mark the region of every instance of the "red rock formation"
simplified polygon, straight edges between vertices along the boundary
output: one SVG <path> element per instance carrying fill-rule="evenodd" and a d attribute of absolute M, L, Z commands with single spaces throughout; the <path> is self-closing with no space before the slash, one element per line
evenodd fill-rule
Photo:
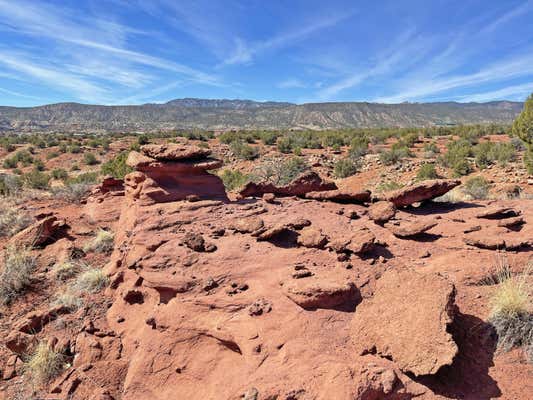
<path fill-rule="evenodd" d="M 433 199 L 443 195 L 457 186 L 461 184 L 461 180 L 448 180 L 439 179 L 433 180 L 424 181 L 414 185 L 399 189 L 395 191 L 385 194 L 382 199 L 392 202 L 397 207 L 404 207 L 414 203 Z"/>

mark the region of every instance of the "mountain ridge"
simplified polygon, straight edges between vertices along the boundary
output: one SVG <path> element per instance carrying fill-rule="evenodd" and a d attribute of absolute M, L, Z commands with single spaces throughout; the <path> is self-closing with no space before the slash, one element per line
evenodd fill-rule
<path fill-rule="evenodd" d="M 484 103 L 467 103 L 449 102 L 388 104 L 365 102 L 332 102 L 299 104 L 272 101 L 260 102 L 251 100 L 183 98 L 171 100 L 165 103 L 150 103 L 138 105 L 95 105 L 67 102 L 31 107 L 20 107 L 0 106 L 0 132 L 21 131 L 103 131 L 189 129 L 324 129 L 423 126 L 457 124 L 484 124 L 493 123 L 504 124 L 511 123 L 523 108 L 523 102 L 495 101 Z"/>

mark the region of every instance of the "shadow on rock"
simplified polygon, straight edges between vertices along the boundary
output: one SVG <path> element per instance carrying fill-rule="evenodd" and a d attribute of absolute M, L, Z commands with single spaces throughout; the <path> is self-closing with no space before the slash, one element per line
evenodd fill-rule
<path fill-rule="evenodd" d="M 497 345 L 497 340 L 494 328 L 488 323 L 474 316 L 457 312 L 449 330 L 458 346 L 459 352 L 451 365 L 442 367 L 435 375 L 419 376 L 420 377 L 410 376 L 413 380 L 428 387 L 435 393 L 451 399 L 457 399 L 486 400 L 498 397 L 502 394 L 496 382 L 489 374 L 489 368 L 494 365 L 493 360 Z"/>

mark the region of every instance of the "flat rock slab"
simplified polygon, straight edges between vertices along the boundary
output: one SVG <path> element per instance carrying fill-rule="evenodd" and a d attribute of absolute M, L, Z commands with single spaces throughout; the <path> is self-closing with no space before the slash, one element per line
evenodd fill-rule
<path fill-rule="evenodd" d="M 388 224 L 386 227 L 396 236 L 400 238 L 407 238 L 415 236 L 426 232 L 434 227 L 438 224 L 436 220 L 430 219 L 432 220 L 422 220 L 411 222 L 403 222 L 398 225 L 394 225 Z"/>
<path fill-rule="evenodd" d="M 15 235 L 9 240 L 9 244 L 16 246 L 34 247 L 38 247 L 56 239 L 57 239 L 56 235 L 65 225 L 65 221 L 59 220 L 54 216 L 49 216 L 29 226 Z"/>
<path fill-rule="evenodd" d="M 385 194 L 381 200 L 386 200 L 392 202 L 397 207 L 404 207 L 421 201 L 430 200 L 443 195 L 457 186 L 461 184 L 461 180 L 453 180 L 438 179 L 432 180 L 425 181 Z"/>
<path fill-rule="evenodd" d="M 141 151 L 144 155 L 160 161 L 170 161 L 193 160 L 203 159 L 204 158 L 211 154 L 211 150 L 209 149 L 193 145 L 189 145 L 174 143 L 168 143 L 164 144 L 148 144 L 141 147 Z"/>
<path fill-rule="evenodd" d="M 309 192 L 304 196 L 309 199 L 329 201 L 343 203 L 366 203 L 370 201 L 371 196 L 371 192 L 367 190 L 361 191 L 351 191 L 343 189 L 341 190 L 332 190 L 313 192 Z"/>
<path fill-rule="evenodd" d="M 283 290 L 286 296 L 301 307 L 307 310 L 318 309 L 316 308 L 329 309 L 337 307 L 349 302 L 355 302 L 358 298 L 358 291 L 354 283 L 346 280 L 342 277 L 315 275 L 301 279 L 293 279 L 286 282 L 283 286 Z"/>
<path fill-rule="evenodd" d="M 311 248 L 323 248 L 327 244 L 328 240 L 327 236 L 323 234 L 323 233 L 319 228 L 308 227 L 301 230 L 298 237 L 297 242 L 300 246 Z"/>
<path fill-rule="evenodd" d="M 238 193 L 242 197 L 260 197 L 267 193 L 271 193 L 277 196 L 303 196 L 307 193 L 317 191 L 333 190 L 337 188 L 333 182 L 325 182 L 315 171 L 307 171 L 288 184 L 283 186 L 277 186 L 271 183 L 265 182 L 258 183 L 250 182 Z"/>
<path fill-rule="evenodd" d="M 509 232 L 505 227 L 494 227 L 487 229 L 485 229 L 467 234 L 464 236 L 463 241 L 468 245 L 483 249 L 494 250 L 514 250 L 531 245 L 533 241 L 517 233 Z"/>
<path fill-rule="evenodd" d="M 353 233 L 352 235 L 346 236 L 338 237 L 334 239 L 329 243 L 328 247 L 338 253 L 347 252 L 358 254 L 363 254 L 373 249 L 376 237 L 370 230 L 365 228 L 361 228 Z"/>
<path fill-rule="evenodd" d="M 489 207 L 480 212 L 476 216 L 477 218 L 494 219 L 503 219 L 507 218 L 516 217 L 520 215 L 520 211 L 513 208 L 505 207 L 501 207 L 495 206 L 497 207 Z"/>
<path fill-rule="evenodd" d="M 446 327 L 452 322 L 454 308 L 455 288 L 453 284 L 439 274 L 423 274 L 410 270 L 398 271 L 389 269 L 377 282 L 374 296 L 360 304 L 357 308 L 352 323 L 352 339 L 358 352 L 362 354 L 375 351 L 381 356 L 392 359 L 402 371 L 420 375 L 435 374 L 442 366 L 451 364 L 459 349 Z"/>

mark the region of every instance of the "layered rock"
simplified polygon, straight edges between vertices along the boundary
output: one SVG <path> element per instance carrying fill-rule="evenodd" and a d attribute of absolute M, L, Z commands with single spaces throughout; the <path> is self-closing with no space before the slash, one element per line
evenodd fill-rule
<path fill-rule="evenodd" d="M 137 170 L 125 177 L 126 194 L 130 197 L 148 204 L 169 202 L 193 198 L 198 199 L 214 199 L 224 201 L 228 200 L 223 184 L 220 178 L 206 171 L 218 168 L 222 165 L 220 160 L 207 157 L 211 151 L 195 146 L 186 146 L 179 144 L 166 144 L 162 145 L 146 145 L 141 148 L 141 152 L 130 152 L 127 161 L 127 165 Z"/>
<path fill-rule="evenodd" d="M 330 201 L 342 203 L 366 203 L 370 201 L 371 196 L 371 192 L 367 190 L 357 191 L 352 191 L 344 189 L 336 189 L 338 190 L 316 191 L 307 193 L 305 197 L 310 199 Z"/>
<path fill-rule="evenodd" d="M 439 274 L 422 274 L 409 269 L 404 271 L 388 270 L 377 282 L 374 296 L 358 306 L 352 322 L 352 336 L 355 347 L 362 354 L 375 351 L 379 354 L 394 361 L 402 371 L 420 375 L 435 374 L 443 365 L 450 365 L 459 349 L 447 329 L 453 318 L 455 291 L 454 285 Z"/>
<path fill-rule="evenodd" d="M 430 180 L 421 182 L 417 184 L 402 188 L 386 194 L 382 196 L 381 200 L 386 200 L 392 202 L 397 207 L 403 207 L 411 205 L 415 203 L 433 199 L 441 196 L 461 184 L 461 180 L 451 180 L 437 179 L 435 180 Z"/>
<path fill-rule="evenodd" d="M 303 196 L 310 192 L 317 192 L 337 189 L 336 185 L 332 182 L 325 182 L 316 172 L 310 171 L 306 171 L 287 185 L 279 186 L 269 182 L 263 182 L 259 183 L 249 182 L 239 193 L 241 197 L 260 197 L 267 193 L 271 193 L 277 196 Z"/>

